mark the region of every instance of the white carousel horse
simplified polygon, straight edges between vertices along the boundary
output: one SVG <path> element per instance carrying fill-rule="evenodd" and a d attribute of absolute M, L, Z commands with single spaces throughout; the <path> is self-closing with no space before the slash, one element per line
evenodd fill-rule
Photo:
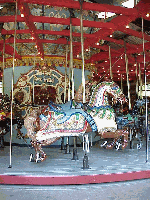
<path fill-rule="evenodd" d="M 117 129 L 117 125 L 115 121 L 115 114 L 113 108 L 109 105 L 108 100 L 108 94 L 112 95 L 114 100 L 122 102 L 127 101 L 124 95 L 117 84 L 112 81 L 108 82 L 105 81 L 97 85 L 93 90 L 92 95 L 88 104 L 86 105 L 72 101 L 65 104 L 59 105 L 50 102 L 49 106 L 44 109 L 38 119 L 38 111 L 32 111 L 30 115 L 25 118 L 25 122 L 24 124 L 27 130 L 27 134 L 32 140 L 32 144 L 35 150 L 38 155 L 36 161 L 43 161 L 46 157 L 46 155 L 42 149 L 41 145 L 49 145 L 62 137 L 67 136 L 78 136 L 82 135 L 83 137 L 86 131 L 89 124 L 93 132 L 97 132 L 101 134 L 108 132 L 110 133 L 114 133 L 115 137 L 121 136 L 123 132 L 115 134 L 115 132 Z M 38 120 L 38 125 L 40 126 L 38 130 L 34 129 L 38 126 L 34 123 Z M 41 157 L 39 159 L 39 153 Z"/>
<path fill-rule="evenodd" d="M 115 120 L 115 114 L 114 110 L 109 104 L 108 98 L 108 94 L 113 97 L 113 102 L 119 101 L 121 104 L 127 102 L 127 100 L 118 85 L 113 82 L 104 81 L 96 86 L 93 91 L 92 96 L 88 105 L 93 112 L 90 112 L 90 114 L 93 118 L 96 124 L 98 124 L 97 129 L 97 137 L 98 135 L 102 138 L 100 139 L 105 139 L 105 142 L 100 146 L 107 148 L 107 149 L 111 149 L 116 146 L 116 149 L 122 148 L 123 150 L 128 144 L 128 131 L 123 129 L 119 130 L 117 130 L 117 124 Z"/>
<path fill-rule="evenodd" d="M 121 102 L 121 104 L 127 102 L 118 85 L 117 85 L 112 81 L 105 81 L 97 85 L 93 91 L 92 96 L 88 105 L 87 108 L 88 111 L 93 118 L 96 124 L 98 124 L 97 129 L 97 136 L 100 136 L 100 138 L 105 140 L 101 147 L 108 149 L 116 148 L 117 150 L 120 148 L 125 149 L 128 144 L 128 131 L 125 129 L 117 130 L 117 125 L 115 119 L 115 113 L 112 107 L 109 105 L 108 96 L 112 96 L 113 98 L 113 102 L 117 102 L 115 101 L 117 100 Z M 95 84 L 96 86 L 96 82 L 87 82 L 86 85 L 86 94 L 88 95 L 91 89 Z M 82 86 L 78 88 L 80 88 L 81 89 L 77 91 L 75 98 L 80 97 L 79 100 L 82 99 L 82 89 L 81 91 Z M 91 109 L 94 112 L 90 112 Z M 90 131 L 89 127 L 88 130 Z M 87 100 L 88 96 L 86 99 Z"/>

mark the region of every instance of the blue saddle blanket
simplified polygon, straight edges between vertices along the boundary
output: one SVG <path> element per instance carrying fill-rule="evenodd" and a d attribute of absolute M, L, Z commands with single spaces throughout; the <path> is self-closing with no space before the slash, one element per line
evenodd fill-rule
<path fill-rule="evenodd" d="M 73 101 L 68 101 L 67 103 L 63 104 L 56 104 L 52 102 L 49 103 L 49 105 L 50 109 L 59 115 L 59 114 L 63 114 L 63 116 L 57 120 L 57 123 L 60 124 L 68 120 L 69 120 L 72 115 L 78 115 L 80 114 L 84 116 L 87 121 L 90 125 L 92 129 L 92 131 L 97 131 L 97 127 L 95 122 L 91 115 L 87 113 L 87 112 L 82 109 L 82 103 L 77 103 Z M 46 121 L 46 116 L 42 114 L 40 115 L 40 119 Z"/>

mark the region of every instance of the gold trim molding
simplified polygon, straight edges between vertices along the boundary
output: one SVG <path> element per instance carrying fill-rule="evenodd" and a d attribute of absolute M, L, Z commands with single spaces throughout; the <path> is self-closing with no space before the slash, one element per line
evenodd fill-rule
<path fill-rule="evenodd" d="M 27 56 L 26 57 L 22 57 L 22 60 L 16 59 L 15 64 L 16 67 L 21 66 L 33 66 L 35 61 L 35 66 L 42 66 L 46 65 L 50 67 L 51 66 L 56 67 L 60 66 L 61 67 L 65 67 L 65 58 L 63 57 L 55 57 L 45 56 L 43 61 L 42 59 L 41 61 L 41 57 L 35 56 L 37 57 L 31 56 L 32 57 Z M 83 68 L 82 67 L 82 60 L 76 59 L 74 59 L 73 62 L 73 67 L 79 69 Z M 6 58 L 5 64 L 5 68 L 11 68 L 13 65 L 13 58 Z M 87 63 L 86 65 L 85 63 L 85 69 L 91 71 L 95 70 L 95 65 L 91 65 L 91 63 Z M 2 69 L 3 63 L 3 62 L 0 62 L 0 66 Z M 68 59 L 68 68 L 69 66 L 70 61 Z"/>

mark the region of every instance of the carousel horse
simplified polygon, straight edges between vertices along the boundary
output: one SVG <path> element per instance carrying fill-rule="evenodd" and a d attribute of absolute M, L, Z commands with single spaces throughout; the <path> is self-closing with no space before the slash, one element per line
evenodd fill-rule
<path fill-rule="evenodd" d="M 136 101 L 135 99 L 133 106 L 132 105 L 132 110 L 127 111 L 126 115 L 123 115 L 116 117 L 117 124 L 122 128 L 128 128 L 128 129 L 130 133 L 130 148 L 132 149 L 136 148 L 137 149 L 141 149 L 141 148 L 143 144 L 143 139 L 145 138 L 146 128 L 146 123 L 145 118 L 146 120 L 145 111 L 145 106 L 146 102 L 145 99 L 137 99 Z"/>
<path fill-rule="evenodd" d="M 97 132 L 101 137 L 108 138 L 113 138 L 112 143 L 107 145 L 107 148 L 110 148 L 117 144 L 121 139 L 122 143 L 122 148 L 125 148 L 127 143 L 128 137 L 128 132 L 120 130 L 119 132 L 117 129 L 117 125 L 115 121 L 115 115 L 114 111 L 109 104 L 108 99 L 108 94 L 112 95 L 115 101 L 125 102 L 127 100 L 117 84 L 112 81 L 108 82 L 104 82 L 100 83 L 94 88 L 89 103 L 83 104 L 72 100 L 64 104 L 59 105 L 52 102 L 40 112 L 39 109 L 34 110 L 26 117 L 24 121 L 24 125 L 27 130 L 27 134 L 32 140 L 32 145 L 35 149 L 36 155 L 34 159 L 32 155 L 30 158 L 30 161 L 35 161 L 37 162 L 45 160 L 46 156 L 42 148 L 43 145 L 49 145 L 60 139 L 61 137 L 68 136 L 83 136 L 88 133 L 86 133 L 88 126 L 90 126 L 93 132 Z"/>
<path fill-rule="evenodd" d="M 95 122 L 97 125 L 97 136 L 101 136 L 99 137 L 104 140 L 104 143 L 100 146 L 109 149 L 116 148 L 117 150 L 120 148 L 125 149 L 128 144 L 128 131 L 125 129 L 117 130 L 117 124 L 115 118 L 115 114 L 114 110 L 109 104 L 109 96 L 113 97 L 113 103 L 119 102 L 122 104 L 126 102 L 128 102 L 118 85 L 116 84 L 112 81 L 105 81 L 101 83 L 100 83 L 94 88 L 90 101 L 88 105 L 88 111 L 93 118 Z M 91 110 L 92 112 L 89 111 Z"/>
<path fill-rule="evenodd" d="M 4 135 L 10 132 L 11 126 L 11 109 L 10 104 L 11 106 L 11 101 L 8 95 L 6 94 L 7 95 L 2 95 L 0 103 L 0 148 L 4 148 Z M 21 112 L 19 110 L 17 105 L 15 104 L 14 103 L 13 108 L 12 122 L 13 126 L 15 123 L 17 131 L 17 137 L 19 134 L 23 124 L 23 120 L 21 116 Z"/>

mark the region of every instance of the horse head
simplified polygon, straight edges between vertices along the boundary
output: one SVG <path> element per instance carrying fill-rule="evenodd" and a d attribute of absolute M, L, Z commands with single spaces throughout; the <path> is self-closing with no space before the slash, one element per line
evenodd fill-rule
<path fill-rule="evenodd" d="M 125 102 L 129 102 L 128 101 L 126 97 L 123 93 L 119 86 L 119 84 L 118 86 L 115 82 L 111 81 L 110 84 L 111 82 L 110 86 L 110 90 L 108 91 L 110 91 L 110 95 L 113 96 L 113 100 L 115 104 L 118 100 L 121 104 L 127 103 Z"/>
<path fill-rule="evenodd" d="M 109 96 L 113 97 L 113 101 L 115 102 L 120 101 L 121 103 L 125 103 L 127 101 L 124 94 L 123 93 L 120 88 L 115 82 L 110 80 L 111 81 L 104 81 L 98 84 L 94 89 L 92 93 L 91 100 L 90 98 L 89 106 L 92 107 L 96 106 L 97 107 L 104 106 L 108 106 L 109 104 L 108 98 Z"/>

